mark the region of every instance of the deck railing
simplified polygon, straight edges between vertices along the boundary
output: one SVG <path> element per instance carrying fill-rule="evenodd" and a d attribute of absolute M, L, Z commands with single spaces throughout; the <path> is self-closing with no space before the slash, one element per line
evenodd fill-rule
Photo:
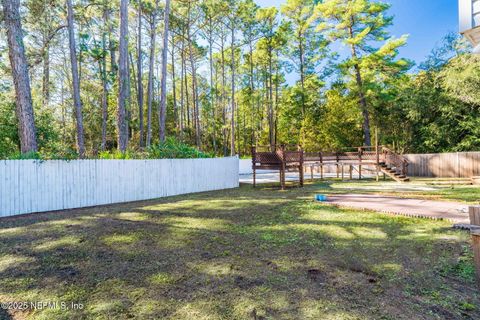
<path fill-rule="evenodd" d="M 408 167 L 408 161 L 404 156 L 399 154 L 384 146 L 372 146 L 348 147 L 336 152 L 326 152 L 322 151 L 314 152 L 304 152 L 301 147 L 295 147 L 298 151 L 287 151 L 286 146 L 283 145 L 279 147 L 271 146 L 256 147 L 252 148 L 252 160 L 253 164 L 257 163 L 268 164 L 272 164 L 280 165 L 283 161 L 288 168 L 288 163 L 296 163 L 300 162 L 326 164 L 336 164 L 341 163 L 345 164 L 368 165 L 374 165 L 378 166 L 384 164 L 390 168 L 400 171 L 403 175 L 407 175 Z M 263 150 L 260 152 L 257 150 Z"/>
<path fill-rule="evenodd" d="M 400 170 L 402 174 L 406 176 L 408 172 L 408 166 L 409 162 L 408 161 L 404 156 L 397 153 L 396 153 L 388 148 L 382 146 L 382 152 L 384 163 L 388 165 L 387 166 L 395 168 L 398 170 Z"/>

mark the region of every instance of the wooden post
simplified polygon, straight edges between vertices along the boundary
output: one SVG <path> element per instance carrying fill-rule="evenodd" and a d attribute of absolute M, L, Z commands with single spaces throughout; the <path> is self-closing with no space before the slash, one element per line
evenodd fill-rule
<path fill-rule="evenodd" d="M 280 183 L 281 185 L 281 189 L 284 190 L 285 188 L 285 170 L 282 168 L 281 167 L 280 174 L 280 179 L 281 179 Z"/>
<path fill-rule="evenodd" d="M 470 206 L 469 209 L 470 224 L 479 228 L 480 228 L 480 206 Z"/>
<path fill-rule="evenodd" d="M 256 161 L 256 148 L 255 146 L 251 148 L 252 160 L 253 178 L 253 188 L 257 187 L 256 186 L 256 167 L 255 169 Z"/>
<path fill-rule="evenodd" d="M 282 190 L 284 189 L 283 186 L 283 173 L 282 166 L 280 166 L 279 171 L 279 180 L 280 186 Z"/>
<path fill-rule="evenodd" d="M 376 127 L 375 128 L 375 144 L 376 162 L 376 180 L 378 183 L 379 179 L 379 152 L 378 135 L 378 131 Z"/>
<path fill-rule="evenodd" d="M 362 148 L 360 147 L 358 148 L 359 162 L 358 170 L 359 174 L 359 179 L 360 181 L 362 177 L 361 173 L 362 165 L 361 166 L 362 158 Z"/>
<path fill-rule="evenodd" d="M 336 162 L 337 174 L 337 178 L 339 178 L 339 156 L 337 151 L 336 154 Z M 342 165 L 342 169 L 343 171 L 343 167 Z M 342 179 L 343 181 L 343 176 Z"/>
<path fill-rule="evenodd" d="M 320 172 L 320 176 L 323 181 L 323 161 L 322 152 L 319 152 L 320 164 L 319 168 Z"/>
<path fill-rule="evenodd" d="M 304 161 L 304 155 L 303 150 L 301 144 L 300 146 L 299 144 L 298 149 L 300 155 L 299 162 L 299 169 L 300 177 L 299 175 L 300 182 L 300 186 L 303 187 L 304 185 L 304 173 L 303 169 Z"/>
<path fill-rule="evenodd" d="M 480 284 L 480 228 L 474 228 L 471 230 L 472 242 L 473 249 L 474 255 L 474 259 L 476 270 L 477 278 L 477 282 L 479 286 Z"/>
<path fill-rule="evenodd" d="M 286 185 L 286 179 L 285 175 L 286 171 L 285 157 L 285 147 L 286 146 L 282 145 L 280 151 L 281 156 L 281 160 L 280 177 L 281 189 L 284 190 Z"/>
<path fill-rule="evenodd" d="M 351 165 L 349 165 L 349 179 L 352 180 L 353 166 Z"/>
<path fill-rule="evenodd" d="M 310 168 L 311 178 L 312 183 L 314 179 L 314 165 L 311 165 Z"/>
<path fill-rule="evenodd" d="M 344 166 L 342 163 L 341 168 L 342 168 L 341 171 L 341 176 L 343 182 L 344 179 Z"/>

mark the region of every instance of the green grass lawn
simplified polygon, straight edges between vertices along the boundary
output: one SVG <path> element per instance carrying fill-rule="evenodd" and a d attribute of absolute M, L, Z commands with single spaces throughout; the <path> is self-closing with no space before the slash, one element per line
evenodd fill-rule
<path fill-rule="evenodd" d="M 173 197 L 158 200 L 25 216 L 0 220 L 0 302 L 51 301 L 83 304 L 82 310 L 52 309 L 0 312 L 0 318 L 29 319 L 255 319 L 480 319 L 480 292 L 475 284 L 473 260 L 467 232 L 452 229 L 448 222 L 409 218 L 334 208 L 313 202 L 313 194 L 319 192 L 339 192 L 353 183 L 332 182 L 315 184 L 284 191 L 268 187 L 254 189 L 249 185 L 237 189 Z M 451 199 L 451 194 L 441 192 L 439 196 Z M 458 199 L 463 199 L 463 193 L 458 193 Z"/>

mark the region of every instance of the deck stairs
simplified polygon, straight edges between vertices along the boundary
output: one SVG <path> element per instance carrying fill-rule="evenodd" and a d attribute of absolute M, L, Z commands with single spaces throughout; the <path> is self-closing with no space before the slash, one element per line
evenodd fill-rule
<path fill-rule="evenodd" d="M 384 162 L 380 162 L 379 165 L 379 169 L 380 171 L 394 180 L 398 182 L 408 182 L 410 181 L 409 177 L 403 174 L 402 174 L 401 170 L 396 168 L 389 165 Z"/>

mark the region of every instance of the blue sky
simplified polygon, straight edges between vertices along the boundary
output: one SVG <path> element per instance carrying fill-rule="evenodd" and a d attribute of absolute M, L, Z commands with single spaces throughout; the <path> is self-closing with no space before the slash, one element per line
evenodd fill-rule
<path fill-rule="evenodd" d="M 392 35 L 398 37 L 404 34 L 409 34 L 409 39 L 407 45 L 400 50 L 401 57 L 409 58 L 418 63 L 422 62 L 436 44 L 449 32 L 458 32 L 458 0 L 383 0 L 392 5 L 389 14 L 394 16 L 394 24 L 390 29 Z M 286 0 L 256 0 L 256 3 L 263 7 L 272 6 L 278 6 Z"/>

